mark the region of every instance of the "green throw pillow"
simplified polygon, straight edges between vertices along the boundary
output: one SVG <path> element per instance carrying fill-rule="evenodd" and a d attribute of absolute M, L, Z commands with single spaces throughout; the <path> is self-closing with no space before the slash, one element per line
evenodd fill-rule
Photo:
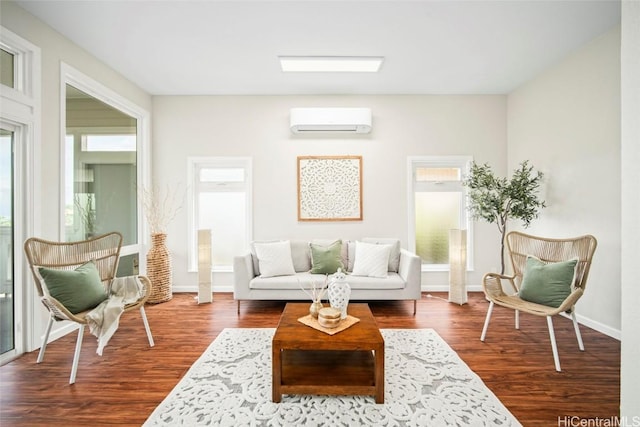
<path fill-rule="evenodd" d="M 334 274 L 340 267 L 344 272 L 345 268 L 342 261 L 341 253 L 342 241 L 338 240 L 328 246 L 318 245 L 320 244 L 310 243 L 312 266 L 311 273 L 318 274 Z"/>
<path fill-rule="evenodd" d="M 78 267 L 74 270 L 63 270 L 40 267 L 39 271 L 51 296 L 64 305 L 71 313 L 75 314 L 95 307 L 107 298 L 107 294 L 102 282 L 98 271 L 93 260 Z"/>
<path fill-rule="evenodd" d="M 564 300 L 570 295 L 572 286 L 574 279 L 576 266 L 578 261 L 577 259 L 554 263 L 546 263 L 532 256 L 527 256 L 526 265 L 519 294 L 521 299 L 551 307 L 559 307 Z"/>

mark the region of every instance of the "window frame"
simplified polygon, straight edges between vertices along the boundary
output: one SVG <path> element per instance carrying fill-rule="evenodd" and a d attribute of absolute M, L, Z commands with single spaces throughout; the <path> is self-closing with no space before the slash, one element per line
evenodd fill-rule
<path fill-rule="evenodd" d="M 65 158 L 66 148 L 65 139 L 67 134 L 66 119 L 66 84 L 70 85 L 80 90 L 102 102 L 136 119 L 136 136 L 138 143 L 136 153 L 136 176 L 138 188 L 148 188 L 151 181 L 150 154 L 150 112 L 71 66 L 62 61 L 61 66 L 60 91 L 61 95 L 60 100 L 60 149 L 62 154 L 60 158 L 60 170 L 66 171 L 66 163 Z M 120 253 L 121 257 L 139 253 L 139 267 L 141 271 L 146 271 L 146 257 L 142 255 L 149 239 L 148 225 L 144 219 L 144 207 L 138 194 L 137 199 L 137 243 L 123 246 Z M 64 213 L 65 201 L 65 193 L 60 191 L 59 209 L 61 213 L 59 223 L 60 240 L 65 240 L 65 217 Z M 66 173 L 60 173 L 60 187 L 63 191 L 66 187 Z M 98 126 L 95 131 L 100 131 Z"/>
<path fill-rule="evenodd" d="M 198 213 L 198 196 L 202 190 L 207 189 L 211 190 L 222 186 L 227 191 L 234 189 L 245 190 L 246 214 L 245 223 L 247 228 L 245 245 L 247 250 L 253 238 L 253 213 L 252 202 L 253 198 L 252 187 L 252 158 L 248 157 L 187 157 L 187 180 L 190 184 L 187 191 L 188 205 L 187 236 L 188 236 L 187 271 L 191 273 L 198 271 L 198 252 L 197 243 L 198 223 L 197 219 Z M 204 168 L 244 168 L 245 179 L 242 183 L 230 181 L 222 183 L 218 182 L 199 182 L 199 171 Z M 211 265 L 212 272 L 233 272 L 233 265 Z"/>
<path fill-rule="evenodd" d="M 19 85 L 19 80 L 18 76 L 19 72 L 19 67 L 18 54 L 9 46 L 4 43 L 0 39 L 0 49 L 6 53 L 11 56 L 12 66 L 12 73 L 13 85 L 11 86 L 5 85 L 4 83 L 0 83 L 5 87 L 16 89 Z"/>
<path fill-rule="evenodd" d="M 39 103 L 40 96 L 39 91 L 40 90 L 39 81 L 33 78 L 35 74 L 40 75 L 40 49 L 4 27 L 1 27 L 0 36 L 0 48 L 13 55 L 14 87 L 2 85 L 3 91 L 7 93 L 5 96 L 12 98 L 17 102 L 29 105 L 32 105 L 36 99 Z"/>
<path fill-rule="evenodd" d="M 420 189 L 425 189 L 429 192 L 452 192 L 461 191 L 460 222 L 467 228 L 467 271 L 473 270 L 473 223 L 467 208 L 467 192 L 461 182 L 468 173 L 473 158 L 469 156 L 409 156 L 407 162 L 407 195 L 408 207 L 407 211 L 408 219 L 408 249 L 416 253 L 415 200 L 415 193 Z M 416 169 L 421 168 L 459 168 L 461 172 L 460 181 L 424 182 L 419 182 L 415 179 Z M 429 264 L 421 263 L 421 272 L 440 272 L 449 271 L 449 264 Z"/>
<path fill-rule="evenodd" d="M 41 235 L 42 187 L 41 147 L 41 49 L 3 26 L 0 26 L 0 44 L 4 50 L 14 54 L 14 87 L 0 85 L 0 118 L 5 126 L 14 127 L 14 227 L 13 234 L 14 242 L 23 242 L 30 236 Z M 40 346 L 41 327 L 37 320 L 37 296 L 28 273 L 23 267 L 26 263 L 23 252 L 14 246 L 13 252 L 14 274 L 14 349 L 0 356 L 0 366 L 28 351 L 32 351 Z"/>

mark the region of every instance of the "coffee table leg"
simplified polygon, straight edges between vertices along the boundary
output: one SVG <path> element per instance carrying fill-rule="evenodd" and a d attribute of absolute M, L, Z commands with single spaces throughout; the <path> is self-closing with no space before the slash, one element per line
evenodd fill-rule
<path fill-rule="evenodd" d="M 375 401 L 380 404 L 384 403 L 384 382 L 385 384 L 384 375 L 384 344 L 382 347 L 375 350 L 375 388 L 376 390 Z"/>
<path fill-rule="evenodd" d="M 281 361 L 281 350 L 272 345 L 272 398 L 273 402 L 278 403 L 281 401 L 281 370 L 282 366 Z"/>

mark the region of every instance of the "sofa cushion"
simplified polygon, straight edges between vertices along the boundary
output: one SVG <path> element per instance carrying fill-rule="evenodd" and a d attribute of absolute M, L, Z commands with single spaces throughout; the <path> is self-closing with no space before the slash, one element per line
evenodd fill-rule
<path fill-rule="evenodd" d="M 383 290 L 402 289 L 407 285 L 400 275 L 396 273 L 389 272 L 386 278 L 377 278 L 361 276 L 348 275 L 346 281 L 350 286 L 351 289 L 385 289 Z"/>
<path fill-rule="evenodd" d="M 401 245 L 399 239 L 389 238 L 363 238 L 362 241 L 368 243 L 380 244 L 384 244 L 391 245 L 391 250 L 389 260 L 389 264 L 388 271 L 394 272 L 398 272 L 399 268 L 400 256 Z"/>
<path fill-rule="evenodd" d="M 253 269 L 256 276 L 260 275 L 259 263 L 255 248 L 256 243 L 257 244 L 266 243 L 270 243 L 279 242 L 279 240 L 269 240 L 265 241 L 255 241 L 251 243 L 250 248 L 250 252 L 252 256 Z"/>
<path fill-rule="evenodd" d="M 346 269 L 348 262 L 347 246 L 345 245 L 343 240 L 334 238 L 335 239 L 313 239 L 309 242 L 311 243 L 318 244 L 324 246 L 328 246 L 335 242 L 335 241 L 340 240 L 342 241 L 342 245 L 340 253 L 341 253 L 342 261 L 344 268 Z"/>
<path fill-rule="evenodd" d="M 324 284 L 326 276 L 321 274 L 312 274 L 308 272 L 304 272 L 289 276 L 272 277 L 266 278 L 260 277 L 256 277 L 251 280 L 249 284 L 250 289 L 262 289 L 285 290 L 300 290 L 302 286 L 305 289 L 309 289 L 313 286 L 311 284 L 315 281 L 316 284 Z"/>
<path fill-rule="evenodd" d="M 264 243 L 255 243 L 254 246 L 258 260 L 260 273 L 261 277 L 271 277 L 275 276 L 292 275 L 296 273 L 293 264 L 291 254 L 291 246 L 289 240 L 285 241 Z"/>
<path fill-rule="evenodd" d="M 310 253 L 309 242 L 305 240 L 291 240 L 291 251 L 293 264 L 296 272 L 308 272 L 311 268 L 311 258 Z"/>
<path fill-rule="evenodd" d="M 353 271 L 353 267 L 355 259 L 355 253 L 356 241 L 348 241 L 346 242 L 347 250 L 347 261 L 348 259 L 347 266 L 347 272 L 350 273 Z"/>
<path fill-rule="evenodd" d="M 387 277 L 391 245 L 387 245 L 371 243 L 359 242 L 356 241 L 355 258 L 352 275 L 357 276 L 364 276 L 382 278 Z"/>
<path fill-rule="evenodd" d="M 311 273 L 318 274 L 334 274 L 339 269 L 345 270 L 341 255 L 342 245 L 342 240 L 336 240 L 327 246 L 311 242 L 309 244 L 311 256 L 311 265 L 312 263 Z"/>
<path fill-rule="evenodd" d="M 325 275 L 320 274 L 302 273 L 298 273 L 292 276 L 268 277 L 256 277 L 251 280 L 249 284 L 250 289 L 295 290 L 299 290 L 302 284 L 306 289 L 310 288 L 313 281 L 317 283 L 324 283 Z M 365 290 L 369 289 L 376 290 L 384 290 L 403 289 L 406 285 L 403 279 L 396 273 L 389 273 L 387 278 L 375 278 L 360 276 L 354 276 L 348 275 L 346 282 L 350 285 L 351 289 L 358 289 Z"/>
<path fill-rule="evenodd" d="M 296 240 L 290 240 L 291 256 L 295 272 L 300 272 L 309 271 L 311 267 L 308 241 Z M 250 250 L 255 276 L 259 276 L 261 274 L 259 266 L 259 261 L 255 249 L 255 244 L 279 242 L 281 240 L 266 240 L 264 241 L 255 241 L 251 243 Z"/>

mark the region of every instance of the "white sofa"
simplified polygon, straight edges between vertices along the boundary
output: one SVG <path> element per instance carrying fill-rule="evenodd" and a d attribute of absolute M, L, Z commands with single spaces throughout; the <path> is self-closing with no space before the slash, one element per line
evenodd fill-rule
<path fill-rule="evenodd" d="M 341 240 L 340 258 L 347 273 L 347 281 L 351 288 L 351 301 L 388 300 L 414 300 L 414 315 L 417 301 L 421 298 L 421 259 L 416 255 L 400 247 L 400 241 L 396 239 L 365 238 L 358 242 Z M 278 241 L 279 247 L 290 246 L 291 270 L 286 269 L 280 274 L 261 274 L 260 264 L 265 270 L 267 266 L 266 261 L 259 259 L 256 248 L 264 250 L 265 244 L 277 242 L 253 242 L 251 252 L 234 258 L 234 298 L 237 302 L 237 309 L 239 314 L 241 300 L 298 300 L 311 302 L 310 297 L 301 289 L 301 285 L 309 289 L 313 282 L 319 284 L 324 282 L 326 274 L 312 274 L 314 266 L 310 244 L 327 246 L 336 240 L 319 239 L 308 241 L 296 240 Z M 370 277 L 367 273 L 363 258 L 370 258 L 364 250 L 371 249 L 372 244 L 388 247 L 388 267 L 382 277 Z M 356 258 L 356 252 L 361 255 L 359 263 Z"/>

